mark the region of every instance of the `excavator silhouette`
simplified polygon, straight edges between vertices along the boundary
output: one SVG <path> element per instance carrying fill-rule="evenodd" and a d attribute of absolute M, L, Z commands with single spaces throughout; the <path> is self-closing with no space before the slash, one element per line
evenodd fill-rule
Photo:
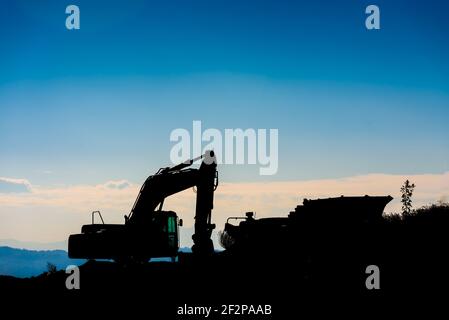
<path fill-rule="evenodd" d="M 132 261 L 143 262 L 155 257 L 174 257 L 178 254 L 179 246 L 178 230 L 182 223 L 175 212 L 162 210 L 165 198 L 192 187 L 196 187 L 196 207 L 192 251 L 195 255 L 204 257 L 213 254 L 214 248 L 211 238 L 211 234 L 215 226 L 211 221 L 214 193 L 218 185 L 218 175 L 215 155 L 213 151 L 206 151 L 205 154 L 172 167 L 161 168 L 155 174 L 148 177 L 142 187 L 129 215 L 125 217 L 125 224 L 105 224 L 99 211 L 92 212 L 92 224 L 82 226 L 81 234 L 69 235 L 68 252 L 70 258 L 93 259 L 112 259 L 119 262 Z M 94 224 L 94 214 L 99 213 L 102 223 Z M 202 160 L 200 167 L 197 169 L 189 167 L 198 160 Z"/>

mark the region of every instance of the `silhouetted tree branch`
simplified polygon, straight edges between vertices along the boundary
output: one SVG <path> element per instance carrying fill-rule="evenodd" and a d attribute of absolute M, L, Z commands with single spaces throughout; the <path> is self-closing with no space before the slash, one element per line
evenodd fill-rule
<path fill-rule="evenodd" d="M 407 179 L 404 183 L 400 190 L 401 192 L 402 211 L 402 215 L 410 215 L 412 211 L 412 197 L 415 186 L 416 185 L 412 183 Z"/>

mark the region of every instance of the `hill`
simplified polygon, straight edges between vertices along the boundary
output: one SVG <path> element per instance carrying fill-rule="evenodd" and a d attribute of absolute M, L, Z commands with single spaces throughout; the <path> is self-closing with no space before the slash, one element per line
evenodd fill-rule
<path fill-rule="evenodd" d="M 79 260 L 69 259 L 66 251 L 60 250 L 41 250 L 37 251 L 33 250 L 19 249 L 4 246 L 0 248 L 0 275 L 7 275 L 22 278 L 36 276 L 45 272 L 46 272 L 48 263 L 55 265 L 57 269 L 64 269 L 71 264 L 79 265 L 85 262 L 84 260 Z"/>

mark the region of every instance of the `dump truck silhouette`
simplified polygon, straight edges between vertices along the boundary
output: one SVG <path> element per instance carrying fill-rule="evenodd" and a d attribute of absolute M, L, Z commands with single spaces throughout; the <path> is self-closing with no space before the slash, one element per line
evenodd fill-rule
<path fill-rule="evenodd" d="M 291 212 L 288 217 L 274 217 L 255 219 L 253 212 L 247 212 L 245 217 L 232 217 L 228 218 L 220 240 L 222 245 L 227 249 L 237 249 L 249 252 L 271 249 L 277 251 L 284 249 L 288 250 L 311 242 L 317 235 L 325 233 L 334 234 L 342 239 L 349 233 L 370 231 L 383 221 L 383 211 L 385 207 L 393 198 L 389 196 L 362 196 L 348 197 L 342 196 L 331 198 L 310 200 L 306 199 Z M 230 222 L 235 220 L 240 221 L 237 225 Z"/>

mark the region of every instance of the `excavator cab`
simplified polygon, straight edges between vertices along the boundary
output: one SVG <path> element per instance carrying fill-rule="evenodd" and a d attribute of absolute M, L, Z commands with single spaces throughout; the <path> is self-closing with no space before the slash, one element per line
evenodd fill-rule
<path fill-rule="evenodd" d="M 96 259 L 112 259 L 118 261 L 134 260 L 137 261 L 147 261 L 151 258 L 158 257 L 172 257 L 176 256 L 179 248 L 179 220 L 177 214 L 172 211 L 157 211 L 150 214 L 148 219 L 141 221 L 139 225 L 127 223 L 123 224 L 91 224 L 82 226 L 82 234 L 69 235 L 69 258 Z"/>

